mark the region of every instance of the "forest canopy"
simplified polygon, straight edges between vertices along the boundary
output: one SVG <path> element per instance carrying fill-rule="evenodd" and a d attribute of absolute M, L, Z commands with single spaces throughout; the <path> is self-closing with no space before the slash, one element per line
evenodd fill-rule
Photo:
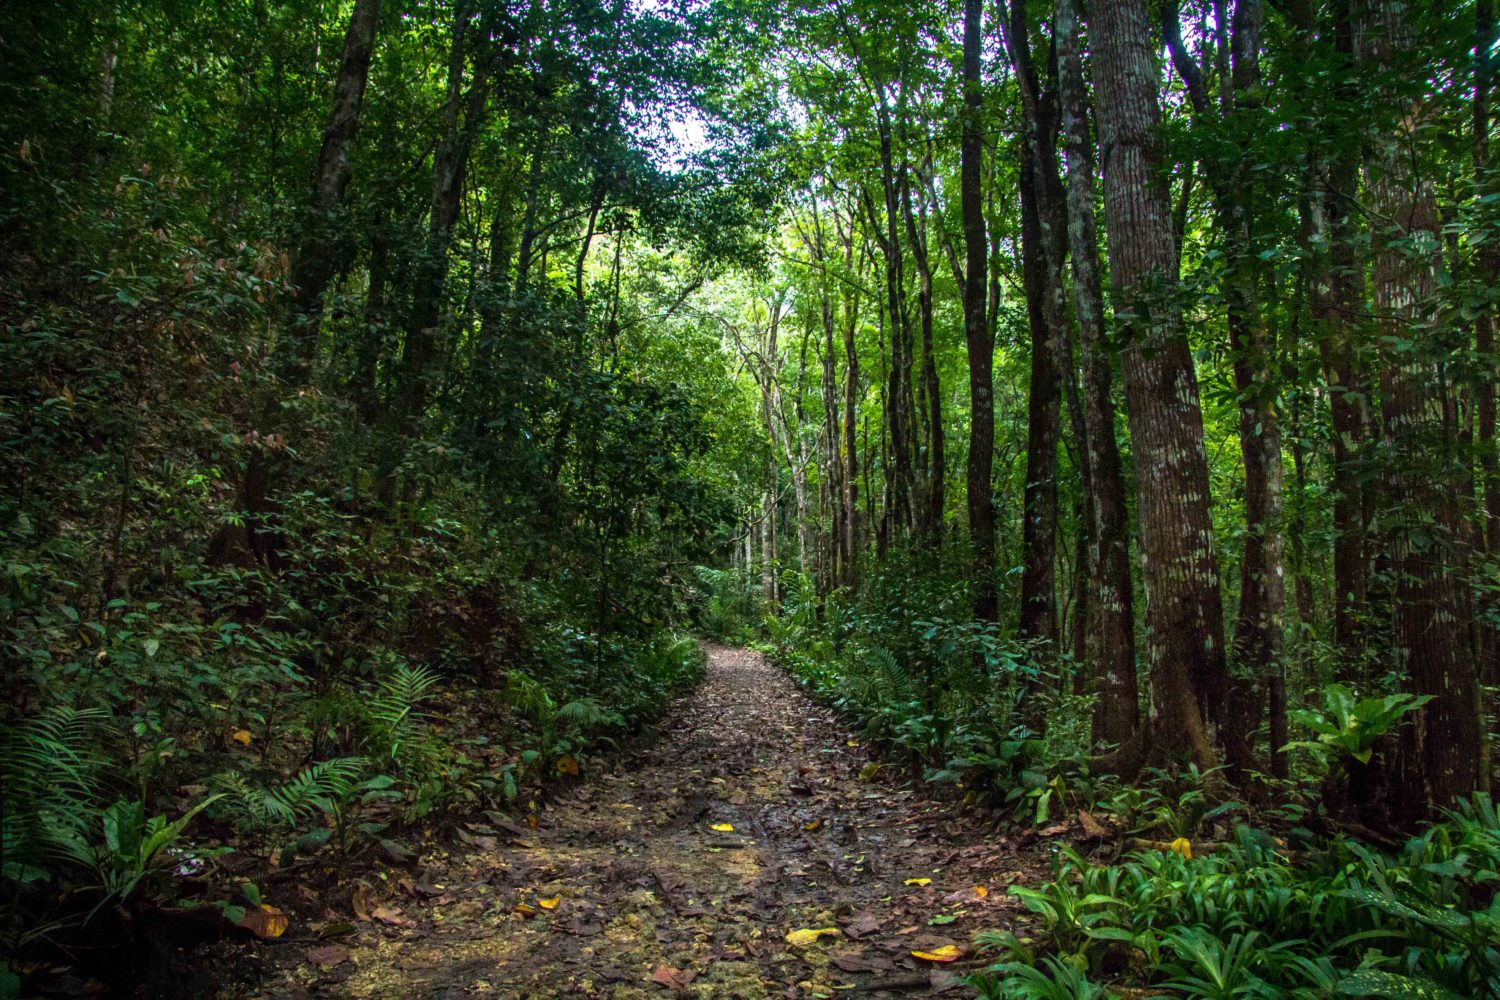
<path fill-rule="evenodd" d="M 118 1 L 63 0 L 0 10 L 0 639 L 4 846 L 0 986 L 33 989 L 51 962 L 138 983 L 164 960 L 110 958 L 194 895 L 223 930 L 263 927 L 260 882 L 293 863 L 349 879 L 483 813 L 529 821 L 644 740 L 705 675 L 703 641 L 756 646 L 923 794 L 1023 830 L 1077 823 L 1125 849 L 1206 839 L 1223 853 L 1107 869 L 1159 902 L 1166 878 L 1238 878 L 1251 868 L 1355 902 L 1316 928 L 1261 915 L 1199 918 L 1227 963 L 1257 934 L 1307 966 L 1245 959 L 1259 994 L 1185 986 L 1193 940 L 1110 916 L 1058 930 L 1062 904 L 1019 894 L 1054 934 L 989 940 L 1004 972 L 972 981 L 993 996 L 1095 996 L 1105 981 L 1200 995 L 1407 995 L 1383 990 L 1500 991 L 1494 748 L 1500 672 L 1500 462 L 1495 445 L 1500 178 L 1490 156 L 1498 34 L 1491 0 L 1412 5 L 1395 0 L 564 0 Z M 1066 847 L 1043 890 L 1125 898 Z M 1357 943 L 1415 934 L 1405 959 Z M 1427 873 L 1375 878 L 1381 863 Z"/>

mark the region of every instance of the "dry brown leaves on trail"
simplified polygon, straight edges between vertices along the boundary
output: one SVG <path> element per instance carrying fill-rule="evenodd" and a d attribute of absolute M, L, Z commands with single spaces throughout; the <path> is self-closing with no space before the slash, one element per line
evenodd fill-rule
<path fill-rule="evenodd" d="M 424 855 L 413 878 L 390 878 L 386 898 L 360 901 L 394 919 L 362 921 L 329 908 L 357 928 L 338 950 L 298 951 L 261 989 L 261 996 L 438 997 L 737 998 L 834 996 L 851 989 L 861 996 L 967 995 L 961 979 L 975 967 L 968 940 L 975 929 L 1009 924 L 1015 903 L 1004 888 L 1038 863 L 1035 852 L 1020 856 L 982 837 L 978 822 L 953 808 L 914 796 L 897 767 L 875 768 L 854 740 L 757 653 L 714 647 L 705 683 L 672 711 L 657 744 L 553 803 L 534 830 L 508 823 L 472 824 L 465 853 Z"/>

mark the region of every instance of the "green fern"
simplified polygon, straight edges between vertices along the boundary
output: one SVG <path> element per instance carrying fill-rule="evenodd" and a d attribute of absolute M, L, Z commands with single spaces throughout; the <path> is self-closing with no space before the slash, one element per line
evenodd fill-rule
<path fill-rule="evenodd" d="M 543 725 L 550 725 L 556 714 L 556 705 L 544 686 L 537 680 L 519 671 L 509 671 L 506 680 L 506 699 L 517 712 Z"/>
<path fill-rule="evenodd" d="M 584 698 L 571 701 L 558 708 L 556 714 L 557 721 L 576 730 L 585 731 L 598 727 L 612 721 L 612 713 L 608 713 L 597 701 L 591 698 Z"/>
<path fill-rule="evenodd" d="M 221 812 L 237 826 L 250 828 L 258 833 L 289 829 L 318 814 L 331 811 L 332 803 L 344 796 L 368 765 L 368 760 L 360 757 L 343 757 L 319 762 L 305 768 L 287 782 L 275 787 L 267 787 L 249 782 L 242 775 L 230 772 L 215 776 L 210 784 L 225 795 Z"/>
<path fill-rule="evenodd" d="M 4 878 L 20 881 L 44 881 L 52 879 L 52 870 L 59 862 L 86 867 L 93 862 L 89 844 L 109 761 L 102 748 L 108 732 L 108 715 L 100 710 L 79 710 L 58 706 L 20 724 L 0 746 L 0 773 L 5 776 L 0 796 Z"/>
<path fill-rule="evenodd" d="M 421 754 L 415 724 L 425 718 L 417 706 L 441 680 L 439 676 L 427 667 L 402 664 L 380 682 L 378 690 L 367 706 L 365 714 L 370 726 L 369 747 L 377 756 L 400 767 L 410 751 L 416 750 L 424 759 L 429 755 Z"/>

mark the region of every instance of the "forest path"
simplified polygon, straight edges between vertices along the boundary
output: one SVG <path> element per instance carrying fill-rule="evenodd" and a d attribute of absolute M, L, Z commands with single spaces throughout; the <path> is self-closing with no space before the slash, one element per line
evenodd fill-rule
<path fill-rule="evenodd" d="M 915 795 L 900 768 L 886 766 L 871 774 L 868 757 L 828 712 L 802 695 L 785 675 L 752 651 L 714 647 L 704 683 L 669 713 L 658 742 L 551 804 L 535 829 L 473 826 L 465 853 L 423 857 L 416 880 L 389 886 L 389 899 L 355 904 L 370 916 L 353 942 L 292 958 L 261 990 L 267 996 L 460 997 L 741 998 L 831 996 L 850 989 L 861 996 L 970 995 L 961 978 L 975 967 L 967 943 L 973 929 L 1009 924 L 1016 902 L 1004 888 L 1039 863 L 1035 850 L 1022 855 L 984 838 L 977 817 Z M 788 931 L 836 927 L 840 930 L 801 947 L 786 942 Z M 963 957 L 945 964 L 911 956 L 951 944 Z"/>

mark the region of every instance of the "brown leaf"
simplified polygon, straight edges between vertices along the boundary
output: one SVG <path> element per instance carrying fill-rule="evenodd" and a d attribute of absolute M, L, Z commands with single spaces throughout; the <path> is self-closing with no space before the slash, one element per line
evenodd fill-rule
<path fill-rule="evenodd" d="M 395 927 L 409 927 L 414 926 L 414 921 L 403 916 L 399 908 L 382 906 L 376 907 L 371 913 L 371 917 L 376 921 Z"/>
<path fill-rule="evenodd" d="M 289 926 L 289 920 L 285 913 L 278 908 L 267 904 L 256 907 L 247 907 L 245 914 L 238 924 L 259 938 L 279 938 Z"/>
<path fill-rule="evenodd" d="M 696 972 L 677 969 L 663 964 L 656 967 L 650 981 L 655 984 L 677 991 L 685 989 L 696 977 Z"/>
<path fill-rule="evenodd" d="M 836 954 L 831 957 L 832 963 L 845 973 L 863 973 L 889 970 L 893 967 L 893 963 L 883 956 L 871 956 L 861 952 Z"/>
<path fill-rule="evenodd" d="M 1086 810 L 1080 810 L 1078 816 L 1082 829 L 1084 839 L 1093 840 L 1106 838 L 1109 834 L 1107 828 L 1100 823 Z"/>
<path fill-rule="evenodd" d="M 869 936 L 875 933 L 880 929 L 881 923 L 878 919 L 868 914 L 858 914 L 844 928 L 845 934 L 852 939 L 857 939 Z"/>
<path fill-rule="evenodd" d="M 307 960 L 312 964 L 327 968 L 335 966 L 349 960 L 350 954 L 348 947 L 335 944 L 312 949 L 306 953 Z"/>

